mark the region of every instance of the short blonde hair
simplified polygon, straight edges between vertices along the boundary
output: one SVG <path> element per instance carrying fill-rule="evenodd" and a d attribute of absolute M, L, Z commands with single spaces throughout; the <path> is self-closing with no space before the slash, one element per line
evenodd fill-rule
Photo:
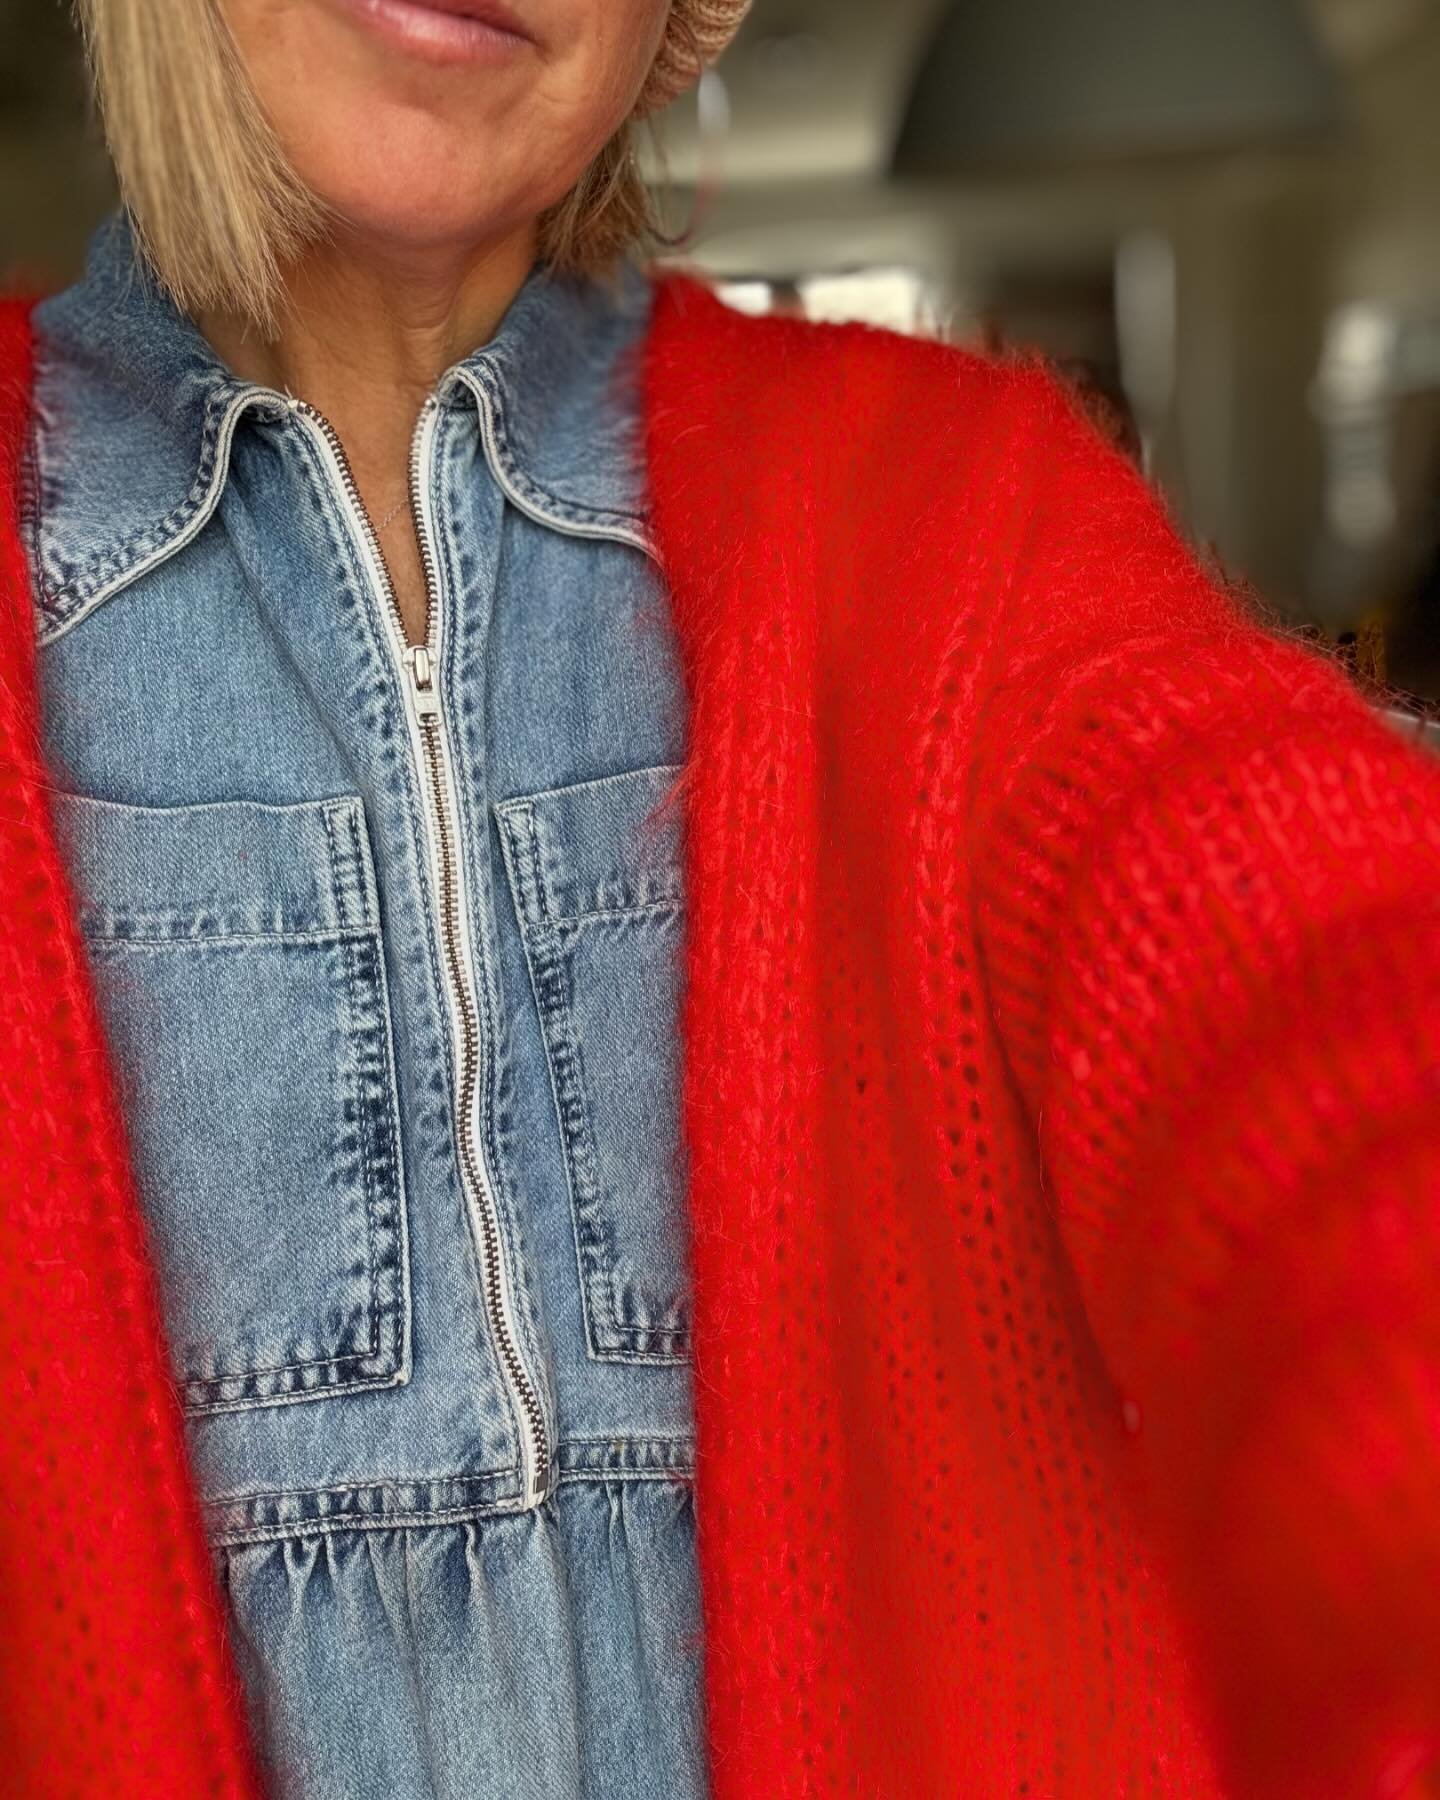
<path fill-rule="evenodd" d="M 281 310 L 283 268 L 325 232 L 325 210 L 292 169 L 256 98 L 216 0 L 77 0 L 97 99 L 124 206 L 134 222 L 138 242 L 161 284 L 186 312 L 225 311 L 245 317 L 266 336 L 274 333 Z M 610 139 L 572 192 L 541 219 L 540 255 L 549 266 L 564 272 L 599 272 L 653 233 L 652 202 L 639 171 L 633 117 Z M 673 0 L 665 57 L 685 56 L 688 8 L 705 0 Z"/>

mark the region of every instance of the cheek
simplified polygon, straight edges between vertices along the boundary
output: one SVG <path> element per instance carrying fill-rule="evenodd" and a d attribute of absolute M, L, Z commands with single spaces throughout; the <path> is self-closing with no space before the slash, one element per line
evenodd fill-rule
<path fill-rule="evenodd" d="M 670 20 L 673 0 L 581 0 L 580 9 L 585 16 L 585 36 L 592 43 L 596 60 L 609 74 L 613 93 L 622 96 L 626 108 L 634 102 L 657 55 Z"/>
<path fill-rule="evenodd" d="M 553 56 L 542 96 L 548 103 L 552 127 L 562 132 L 573 152 L 580 149 L 582 166 L 603 145 L 632 110 L 660 48 L 671 12 L 671 0 L 567 0 L 568 18 L 556 21 L 555 43 L 567 47 Z"/>

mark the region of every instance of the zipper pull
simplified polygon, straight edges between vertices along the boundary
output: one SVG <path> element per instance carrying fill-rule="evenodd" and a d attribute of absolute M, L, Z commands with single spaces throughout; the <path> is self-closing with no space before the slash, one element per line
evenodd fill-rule
<path fill-rule="evenodd" d="M 428 645 L 410 645 L 405 652 L 405 662 L 411 678 L 412 696 L 416 712 L 421 717 L 438 715 L 440 711 L 439 695 L 434 680 L 435 671 Z"/>

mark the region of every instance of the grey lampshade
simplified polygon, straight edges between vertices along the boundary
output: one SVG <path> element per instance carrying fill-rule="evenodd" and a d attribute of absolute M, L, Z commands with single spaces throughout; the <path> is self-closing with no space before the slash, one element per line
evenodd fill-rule
<path fill-rule="evenodd" d="M 1335 76 L 1294 0 L 954 0 L 921 60 L 894 154 L 897 174 L 920 175 L 1042 160 L 1161 154 L 1320 134 L 1337 119 Z"/>

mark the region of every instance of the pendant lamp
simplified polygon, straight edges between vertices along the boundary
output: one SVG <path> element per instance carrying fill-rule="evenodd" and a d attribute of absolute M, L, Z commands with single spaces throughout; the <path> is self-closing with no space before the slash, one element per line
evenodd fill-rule
<path fill-rule="evenodd" d="M 1296 0 L 954 0 L 923 54 L 897 142 L 893 169 L 903 176 L 939 176 L 997 167 L 1208 151 L 1322 134 L 1337 118 L 1336 80 Z"/>

